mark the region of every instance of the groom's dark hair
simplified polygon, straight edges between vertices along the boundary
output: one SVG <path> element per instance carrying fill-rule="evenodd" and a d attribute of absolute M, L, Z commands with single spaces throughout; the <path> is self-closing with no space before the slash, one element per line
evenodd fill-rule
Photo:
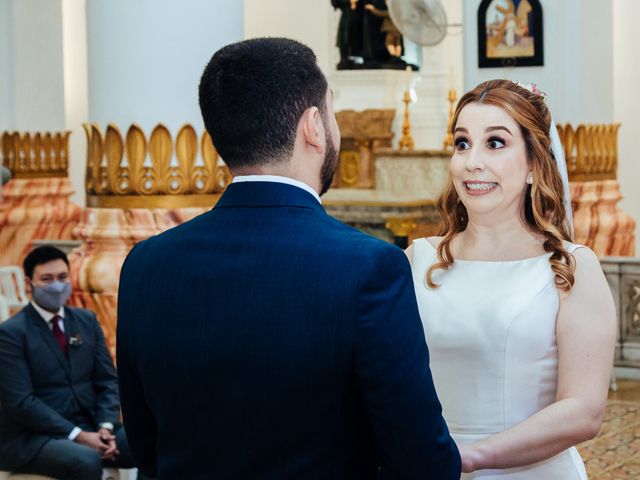
<path fill-rule="evenodd" d="M 205 126 L 218 152 L 230 168 L 251 167 L 288 159 L 292 155 L 298 124 L 304 111 L 313 106 L 319 108 L 324 119 L 326 114 L 326 96 L 328 85 L 325 77 L 317 64 L 315 53 L 308 47 L 296 41 L 284 38 L 256 38 L 235 43 L 224 47 L 216 52 L 204 70 L 199 87 L 199 102 Z"/>

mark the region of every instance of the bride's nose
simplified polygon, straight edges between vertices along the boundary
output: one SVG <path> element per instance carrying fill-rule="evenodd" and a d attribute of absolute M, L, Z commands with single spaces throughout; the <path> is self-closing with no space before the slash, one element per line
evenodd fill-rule
<path fill-rule="evenodd" d="M 470 148 L 466 157 L 466 161 L 465 166 L 466 170 L 470 172 L 473 171 L 484 170 L 485 166 L 482 149 L 473 147 Z"/>

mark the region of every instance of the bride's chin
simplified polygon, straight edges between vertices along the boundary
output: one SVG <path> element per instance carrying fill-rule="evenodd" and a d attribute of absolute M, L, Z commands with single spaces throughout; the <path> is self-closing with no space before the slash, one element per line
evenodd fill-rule
<path fill-rule="evenodd" d="M 484 206 L 484 208 L 476 205 L 470 204 L 472 205 L 465 205 L 468 219 L 472 222 L 476 216 L 479 220 L 481 217 L 485 221 L 493 215 L 493 214 L 498 215 L 504 211 L 498 206 L 493 205 L 491 206 Z"/>

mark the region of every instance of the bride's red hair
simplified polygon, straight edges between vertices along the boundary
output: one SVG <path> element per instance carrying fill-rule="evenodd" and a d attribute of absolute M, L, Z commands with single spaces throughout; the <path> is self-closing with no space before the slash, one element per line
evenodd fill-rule
<path fill-rule="evenodd" d="M 571 229 L 565 212 L 563 183 L 555 160 L 552 153 L 549 133 L 551 122 L 551 115 L 541 95 L 532 92 L 509 80 L 492 80 L 482 83 L 464 95 L 458 103 L 452 121 L 452 133 L 455 129 L 459 114 L 464 107 L 471 103 L 493 105 L 501 108 L 511 116 L 519 125 L 525 142 L 528 162 L 531 168 L 533 184 L 528 186 L 524 197 L 523 218 L 532 231 L 545 236 L 544 250 L 552 253 L 549 261 L 555 276 L 555 284 L 562 290 L 569 291 L 574 283 L 575 259 L 564 247 L 563 240 L 572 241 Z M 466 210 L 455 189 L 450 175 L 446 187 L 437 199 L 437 207 L 443 219 L 443 225 L 439 234 L 444 237 L 437 248 L 437 262 L 430 267 L 426 275 L 426 282 L 429 287 L 436 289 L 437 285 L 433 280 L 433 272 L 438 269 L 448 269 L 455 263 L 450 249 L 453 238 L 467 227 L 468 217 Z"/>

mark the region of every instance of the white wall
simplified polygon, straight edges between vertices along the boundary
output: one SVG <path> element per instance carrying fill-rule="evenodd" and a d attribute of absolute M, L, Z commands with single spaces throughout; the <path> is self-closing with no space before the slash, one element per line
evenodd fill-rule
<path fill-rule="evenodd" d="M 88 121 L 88 91 L 87 46 L 86 9 L 85 0 L 62 0 L 62 30 L 63 52 L 65 129 L 71 131 L 69 150 L 69 177 L 75 191 L 72 201 L 79 205 L 84 205 L 85 201 L 84 181 L 86 164 L 86 140 L 82 128 L 82 124 Z"/>
<path fill-rule="evenodd" d="M 464 19 L 465 27 L 464 38 L 465 90 L 469 90 L 483 81 L 496 78 L 507 78 L 526 83 L 533 82 L 548 94 L 547 100 L 556 122 L 586 123 L 590 122 L 605 123 L 613 121 L 613 21 L 612 2 L 599 0 L 540 0 L 543 11 L 544 67 L 478 68 L 477 27 L 477 11 L 481 0 L 464 0 Z"/>
<path fill-rule="evenodd" d="M 443 57 L 444 68 L 447 74 L 447 80 L 448 88 L 455 88 L 458 98 L 462 95 L 464 88 L 464 80 L 465 66 L 463 61 L 464 55 L 464 42 L 466 25 L 463 24 L 464 16 L 463 0 L 442 0 L 442 3 L 445 8 L 449 25 L 463 25 L 449 27 L 447 35 L 441 44 Z M 431 55 L 431 48 L 425 48 L 423 52 L 423 58 L 428 59 Z"/>
<path fill-rule="evenodd" d="M 14 97 L 13 92 L 14 88 L 13 75 L 13 51 L 14 47 L 13 36 L 13 0 L 0 0 L 0 131 L 5 130 L 12 130 L 14 127 Z"/>
<path fill-rule="evenodd" d="M 300 41 L 313 49 L 318 59 L 318 64 L 325 73 L 330 72 L 334 66 L 330 64 L 334 61 L 332 53 L 335 44 L 336 32 L 331 30 L 329 26 L 334 13 L 329 0 L 243 0 L 244 10 L 244 39 L 269 36 L 282 36 Z"/>
<path fill-rule="evenodd" d="M 13 82 L 14 116 L 13 129 L 27 131 L 63 130 L 65 126 L 62 24 L 62 6 L 60 0 L 13 0 L 13 13 L 11 20 L 13 24 Z"/>
<path fill-rule="evenodd" d="M 87 2 L 88 53 L 89 57 L 89 116 L 91 121 L 104 125 L 112 121 L 124 129 L 135 121 L 147 132 L 160 121 L 174 133 L 186 122 L 193 124 L 200 131 L 202 127 L 197 96 L 199 79 L 206 64 L 214 52 L 225 44 L 242 39 L 243 27 L 242 1 L 236 0 L 185 0 L 180 2 L 169 0 L 111 0 Z"/>
<path fill-rule="evenodd" d="M 615 121 L 621 123 L 619 134 L 619 161 L 618 176 L 621 186 L 622 193 L 625 199 L 622 203 L 622 208 L 640 224 L 640 154 L 637 146 L 640 135 L 640 118 L 638 114 L 640 107 L 640 101 L 638 95 L 638 87 L 640 83 L 640 62 L 638 62 L 638 46 L 640 46 L 640 30 L 637 24 L 637 20 L 640 16 L 640 3 L 636 0 L 615 0 L 614 5 L 614 43 L 613 47 L 614 69 L 614 111 Z M 640 239 L 637 228 L 636 256 L 640 256 Z"/>

